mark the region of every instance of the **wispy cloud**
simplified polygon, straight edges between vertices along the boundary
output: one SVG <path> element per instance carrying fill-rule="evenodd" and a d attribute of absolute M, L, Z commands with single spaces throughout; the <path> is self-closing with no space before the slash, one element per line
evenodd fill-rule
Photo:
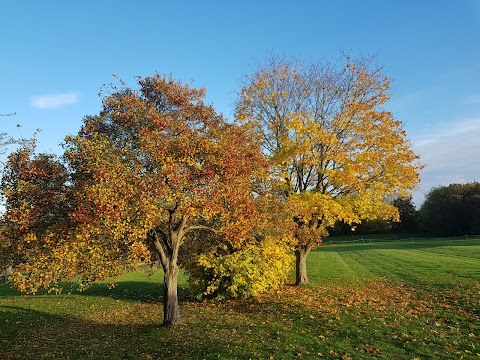
<path fill-rule="evenodd" d="M 422 163 L 426 165 L 421 174 L 421 183 L 419 191 L 414 196 L 415 204 L 420 205 L 423 201 L 423 197 L 432 187 L 448 185 L 452 183 L 462 183 L 476 181 L 480 181 L 480 118 L 474 118 L 457 123 L 440 126 L 429 133 L 413 139 L 413 145 L 417 154 L 421 156 Z"/>
<path fill-rule="evenodd" d="M 36 96 L 31 96 L 31 105 L 36 108 L 43 109 L 57 109 L 67 105 L 71 105 L 77 103 L 79 100 L 79 93 L 61 93 L 59 94 L 51 94 Z"/>
<path fill-rule="evenodd" d="M 480 95 L 470 95 L 472 96 L 468 96 L 465 101 L 466 104 L 480 104 Z"/>
<path fill-rule="evenodd" d="M 431 86 L 431 87 L 419 89 L 415 91 L 398 96 L 394 96 L 390 102 L 389 101 L 389 106 L 394 112 L 420 105 L 423 105 L 427 99 L 428 99 L 440 96 L 438 95 L 445 89 L 441 86 Z"/>

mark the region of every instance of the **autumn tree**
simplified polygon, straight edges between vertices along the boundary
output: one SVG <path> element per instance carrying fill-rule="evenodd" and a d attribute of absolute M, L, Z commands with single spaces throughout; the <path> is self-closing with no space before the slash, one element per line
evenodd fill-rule
<path fill-rule="evenodd" d="M 0 269 L 11 266 L 18 260 L 16 248 L 15 244 L 9 235 L 9 230 L 8 222 L 4 215 L 4 202 L 6 198 L 0 190 Z M 5 156 L 8 150 L 9 145 L 17 144 L 18 145 L 20 141 L 14 139 L 5 132 L 1 132 L 0 135 L 0 178 L 2 178 L 5 171 L 6 160 Z M 28 146 L 35 145 L 30 141 L 24 141 L 23 144 Z M 11 113 L 7 114 L 0 114 L 0 117 L 7 116 L 14 116 L 16 113 Z"/>
<path fill-rule="evenodd" d="M 67 141 L 67 156 L 74 175 L 72 180 L 75 188 L 79 189 L 76 196 L 76 209 L 73 216 L 82 226 L 77 241 L 88 243 L 94 250 L 91 255 L 99 264 L 90 264 L 100 275 L 107 266 L 110 270 L 124 258 L 131 262 L 142 257 L 148 257 L 151 250 L 157 253 L 165 274 L 163 291 L 164 321 L 165 325 L 175 325 L 181 320 L 178 308 L 177 281 L 179 272 L 178 259 L 180 246 L 188 246 L 190 236 L 199 231 L 219 233 L 232 243 L 239 243 L 246 237 L 255 215 L 251 182 L 266 164 L 257 145 L 251 142 L 246 128 L 227 123 L 211 106 L 204 103 L 205 89 L 195 89 L 167 77 L 157 75 L 138 80 L 139 89 L 133 89 L 124 85 L 103 98 L 103 109 L 99 115 L 86 117 L 81 132 Z"/>
<path fill-rule="evenodd" d="M 46 275 L 45 271 L 57 260 L 54 253 L 46 246 L 50 241 L 53 233 L 59 234 L 68 227 L 69 219 L 68 215 L 71 210 L 71 203 L 69 199 L 69 174 L 62 162 L 55 156 L 51 154 L 39 154 L 35 152 L 37 141 L 33 138 L 28 140 L 23 140 L 20 148 L 9 155 L 6 163 L 1 182 L 1 193 L 5 203 L 5 213 L 2 220 L 2 253 L 0 257 L 0 265 L 9 266 L 18 264 L 20 258 L 29 258 L 29 263 L 38 265 L 26 282 L 19 286 L 22 290 L 26 289 L 27 283 L 37 286 L 55 283 L 62 272 L 56 272 L 55 279 Z M 30 272 L 30 265 L 25 265 L 24 270 Z"/>
<path fill-rule="evenodd" d="M 279 183 L 277 194 L 284 202 L 284 210 L 292 213 L 292 219 L 296 225 L 296 284 L 307 283 L 306 257 L 310 250 L 321 242 L 323 237 L 328 235 L 327 228 L 340 221 L 350 224 L 379 217 L 390 219 L 399 217 L 396 208 L 385 200 L 391 195 L 404 195 L 417 184 L 420 166 L 399 120 L 383 107 L 391 97 L 389 80 L 380 68 L 374 67 L 372 59 L 364 58 L 353 59 L 344 55 L 337 61 L 320 61 L 309 64 L 302 64 L 297 60 L 271 56 L 264 65 L 260 65 L 252 74 L 246 76 L 236 106 L 236 118 L 241 122 L 252 126 L 271 166 L 271 178 Z"/>

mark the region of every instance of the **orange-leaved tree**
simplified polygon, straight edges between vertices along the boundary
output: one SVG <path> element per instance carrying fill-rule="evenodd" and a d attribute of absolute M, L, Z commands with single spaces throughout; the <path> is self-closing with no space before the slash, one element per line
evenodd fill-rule
<path fill-rule="evenodd" d="M 150 250 L 159 258 L 165 274 L 163 291 L 164 325 L 176 325 L 180 320 L 177 292 L 178 258 L 180 246 L 188 246 L 189 237 L 200 231 L 215 231 L 234 243 L 245 238 L 255 219 L 255 212 L 252 183 L 267 165 L 258 145 L 251 142 L 246 127 L 230 124 L 214 111 L 213 107 L 204 103 L 205 90 L 187 86 L 171 78 L 158 75 L 138 79 L 139 89 L 132 89 L 122 84 L 121 89 L 115 88 L 103 100 L 103 109 L 99 115 L 86 117 L 79 135 L 68 138 L 66 155 L 73 173 L 72 185 L 76 190 L 75 201 L 76 207 L 72 217 L 78 222 L 77 241 L 87 243 L 93 251 L 90 255 L 91 266 L 99 272 L 91 272 L 95 278 L 107 268 L 108 272 L 123 260 L 130 262 L 150 256 Z"/>
<path fill-rule="evenodd" d="M 243 123 L 249 123 L 254 129 L 271 166 L 271 177 L 277 185 L 277 196 L 284 201 L 284 210 L 292 214 L 292 219 L 296 224 L 296 284 L 308 283 L 306 258 L 310 250 L 321 243 L 323 237 L 328 235 L 328 228 L 340 221 L 351 224 L 379 217 L 395 220 L 398 216 L 396 209 L 386 201 L 391 196 L 403 196 L 419 182 L 420 163 L 412 148 L 400 121 L 394 118 L 393 114 L 384 108 L 391 96 L 389 79 L 383 74 L 382 69 L 372 66 L 372 59 L 364 58 L 352 59 L 344 54 L 336 62 L 320 61 L 305 65 L 294 59 L 283 58 L 273 55 L 252 74 L 246 76 L 236 105 L 236 118 Z"/>
<path fill-rule="evenodd" d="M 5 201 L 5 212 L 2 219 L 2 253 L 0 257 L 0 266 L 14 266 L 19 264 L 21 259 L 28 259 L 28 263 L 19 269 L 30 273 L 30 277 L 22 277 L 18 271 L 13 277 L 20 290 L 30 290 L 34 292 L 41 286 L 56 285 L 65 274 L 61 269 L 65 269 L 63 261 L 67 260 L 55 245 L 61 243 L 71 225 L 69 214 L 72 208 L 71 195 L 69 184 L 69 174 L 63 163 L 56 156 L 49 154 L 36 154 L 36 138 L 22 141 L 21 147 L 9 155 L 3 173 L 1 184 L 1 194 Z"/>

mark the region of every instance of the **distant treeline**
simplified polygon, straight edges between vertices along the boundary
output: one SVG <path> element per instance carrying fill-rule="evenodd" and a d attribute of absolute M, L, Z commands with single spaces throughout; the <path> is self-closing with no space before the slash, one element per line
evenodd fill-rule
<path fill-rule="evenodd" d="M 473 235 L 480 234 L 480 183 L 473 182 L 464 184 L 454 184 L 432 188 L 420 208 L 416 210 L 411 198 L 398 198 L 392 203 L 399 209 L 400 222 L 394 222 L 381 219 L 363 222 L 354 226 L 339 222 L 330 231 L 331 235 L 349 234 L 353 233 L 360 234 L 383 233 L 409 234 L 421 232 L 444 236 Z"/>

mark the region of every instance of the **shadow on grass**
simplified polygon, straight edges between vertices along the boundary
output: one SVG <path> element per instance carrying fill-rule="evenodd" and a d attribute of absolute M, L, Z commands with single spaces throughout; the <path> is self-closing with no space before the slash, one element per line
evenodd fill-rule
<path fill-rule="evenodd" d="M 136 281 L 120 281 L 115 284 L 115 287 L 111 288 L 106 284 L 94 284 L 86 290 L 81 292 L 76 291 L 71 293 L 79 295 L 92 296 L 107 297 L 118 300 L 128 300 L 144 302 L 161 301 L 163 290 L 163 284 L 159 283 Z M 179 288 L 179 296 L 181 297 L 186 293 L 186 289 Z"/>
<path fill-rule="evenodd" d="M 108 284 L 104 283 L 98 283 L 94 284 L 84 291 L 72 290 L 69 284 L 65 286 L 61 296 L 70 295 L 93 297 L 105 297 L 117 300 L 123 300 L 141 302 L 161 302 L 163 293 L 163 284 L 145 281 L 118 281 L 114 288 L 109 288 Z M 46 290 L 41 290 L 35 295 L 29 295 L 16 290 L 12 284 L 7 283 L 5 284 L 0 284 L 0 298 L 4 297 L 29 296 L 34 297 L 39 295 L 46 296 L 58 296 L 54 292 L 50 293 Z M 179 286 L 178 293 L 180 301 L 191 301 L 191 293 L 188 287 L 184 286 Z"/>
<path fill-rule="evenodd" d="M 181 307 L 186 325 L 175 328 L 162 328 L 162 305 L 152 302 L 130 302 L 117 293 L 114 301 L 104 298 L 104 290 L 94 289 L 98 296 L 39 297 L 35 299 L 1 299 L 0 315 L 0 359 L 196 359 L 231 359 L 266 358 L 291 359 L 303 356 L 314 359 L 319 352 L 332 359 L 338 359 L 344 354 L 353 354 L 353 358 L 371 358 L 364 346 L 382 349 L 383 358 L 413 358 L 417 351 L 427 351 L 425 358 L 455 358 L 453 351 L 443 356 L 450 336 L 454 336 L 453 341 L 460 342 L 467 333 L 477 333 L 478 325 L 474 299 L 468 304 L 464 303 L 458 290 L 452 291 L 449 298 L 442 294 L 434 295 L 433 300 L 442 299 L 441 305 L 449 305 L 448 311 L 439 305 L 439 325 L 432 325 L 432 332 L 421 319 L 437 309 L 430 307 L 431 297 L 412 298 L 421 306 L 429 305 L 424 309 L 400 298 L 397 303 L 404 307 L 382 308 L 382 302 L 403 293 L 403 288 L 384 294 L 385 287 L 380 285 L 371 296 L 372 286 L 364 286 L 361 293 L 349 287 L 335 290 L 286 287 L 266 297 L 245 300 L 210 302 L 190 302 Z M 392 341 L 392 335 L 402 335 L 397 325 L 405 329 L 414 327 L 411 337 L 430 337 L 435 343 L 427 344 L 419 342 L 405 344 L 399 340 Z M 458 326 L 467 327 L 465 334 L 450 332 L 449 319 L 460 315 Z M 360 312 L 379 305 L 378 312 Z M 410 310 L 419 315 L 419 319 L 410 316 Z M 466 311 L 461 314 L 455 309 L 459 306 Z M 442 328 L 444 338 L 437 335 Z M 368 299 L 368 309 L 362 306 Z M 430 295 L 429 288 L 423 292 Z M 339 353 L 329 353 L 333 349 Z M 405 321 L 397 320 L 405 317 Z"/>
<path fill-rule="evenodd" d="M 272 302 L 263 303 L 251 300 L 245 300 L 238 303 L 231 301 L 210 302 L 204 303 L 192 301 L 180 309 L 187 322 L 182 326 L 171 328 L 162 327 L 162 305 L 151 303 L 130 304 L 123 301 L 118 302 L 118 319 L 114 307 L 104 308 L 97 312 L 89 312 L 91 302 L 84 303 L 78 302 L 79 307 L 73 313 L 68 313 L 73 302 L 66 301 L 63 305 L 54 301 L 57 307 L 41 311 L 32 307 L 39 307 L 48 297 L 38 299 L 37 303 L 27 302 L 25 306 L 9 305 L 0 307 L 0 359 L 116 359 L 211 359 L 216 358 L 229 359 L 268 358 L 270 353 L 277 352 L 278 358 L 282 358 L 278 352 L 283 353 L 283 358 L 292 358 L 293 352 L 286 356 L 286 351 L 291 352 L 296 349 L 297 344 L 290 349 L 282 348 L 286 340 L 290 338 L 293 330 L 273 321 L 271 325 L 267 325 L 268 321 L 277 318 L 282 311 Z M 290 314 L 297 319 L 311 319 L 304 313 L 302 317 L 298 307 Z M 295 338 L 293 342 L 300 341 L 300 349 L 310 343 L 312 339 Z"/>
<path fill-rule="evenodd" d="M 55 315 L 44 312 L 13 306 L 3 306 L 0 312 L 0 328 L 2 336 L 0 338 L 0 356 L 1 360 L 16 359 L 149 359 L 178 358 L 196 358 L 203 355 L 224 353 L 226 344 L 218 344 L 197 342 L 189 343 L 188 347 L 181 342 L 188 340 L 188 336 L 180 335 L 182 329 L 171 329 L 162 327 L 160 321 L 147 321 L 147 324 L 137 324 L 125 322 L 117 324 L 108 324 L 84 319 L 80 317 L 65 315 Z"/>

